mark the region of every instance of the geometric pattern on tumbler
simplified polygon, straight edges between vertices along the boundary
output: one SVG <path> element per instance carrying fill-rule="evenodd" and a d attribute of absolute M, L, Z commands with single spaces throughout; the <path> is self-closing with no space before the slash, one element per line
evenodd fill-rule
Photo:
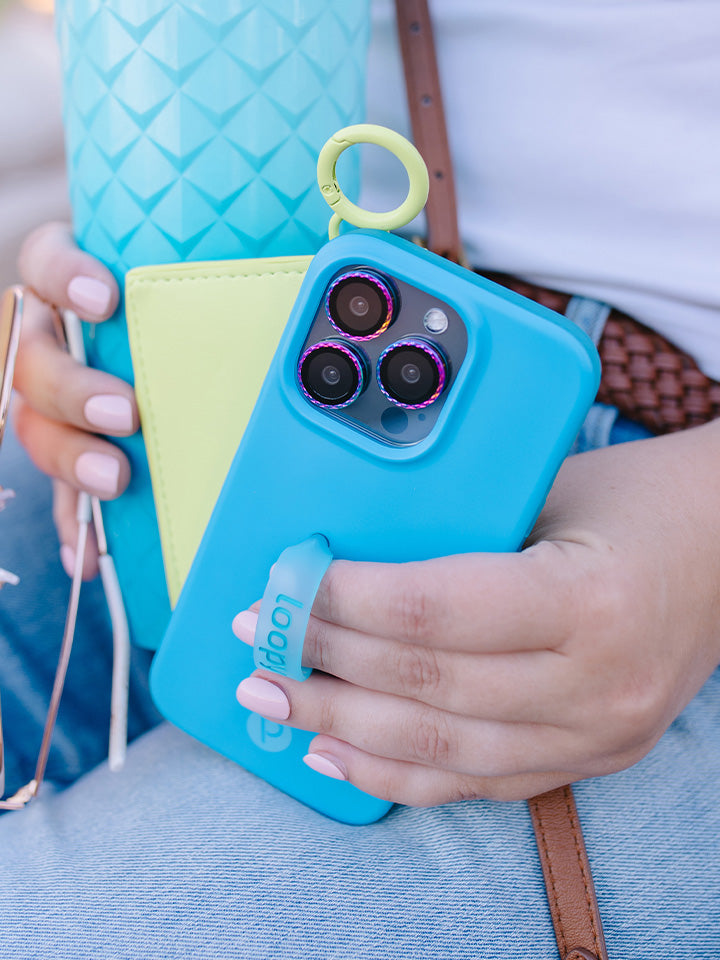
<path fill-rule="evenodd" d="M 325 241 L 330 213 L 316 186 L 316 165 L 319 149 L 338 128 L 364 120 L 365 60 L 369 26 L 368 0 L 60 0 L 55 11 L 64 64 L 64 113 L 67 159 L 75 235 L 80 245 L 107 264 L 121 282 L 127 269 L 142 264 L 313 253 Z M 169 612 L 147 462 L 140 437 L 119 442 L 132 461 L 133 477 L 129 491 L 105 509 L 109 540 L 119 572 L 135 638 L 154 647 L 159 640 Z M 125 319 L 121 310 L 116 318 L 85 332 L 89 363 L 133 382 Z M 357 151 L 352 151 L 340 170 L 344 189 L 356 194 L 359 165 Z"/>

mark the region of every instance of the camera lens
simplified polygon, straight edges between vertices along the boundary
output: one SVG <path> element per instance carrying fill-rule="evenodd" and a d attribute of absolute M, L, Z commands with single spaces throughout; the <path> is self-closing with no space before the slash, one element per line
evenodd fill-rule
<path fill-rule="evenodd" d="M 386 397 L 394 403 L 407 409 L 418 409 L 433 403 L 441 394 L 447 380 L 447 364 L 438 348 L 423 339 L 408 338 L 391 344 L 380 356 L 377 366 L 377 376 L 380 387 Z"/>
<path fill-rule="evenodd" d="M 395 310 L 395 295 L 389 283 L 379 275 L 369 271 L 355 271 L 341 275 L 333 282 L 328 292 L 326 300 L 326 309 L 328 317 L 333 326 L 341 333 L 358 340 L 369 340 L 379 335 L 386 330 L 393 318 Z"/>
<path fill-rule="evenodd" d="M 354 401 L 362 392 L 365 382 L 364 362 L 356 352 L 344 344 L 336 341 L 329 340 L 317 343 L 310 347 L 302 354 L 298 366 L 298 376 L 304 393 L 315 405 L 338 408 L 346 406 Z"/>

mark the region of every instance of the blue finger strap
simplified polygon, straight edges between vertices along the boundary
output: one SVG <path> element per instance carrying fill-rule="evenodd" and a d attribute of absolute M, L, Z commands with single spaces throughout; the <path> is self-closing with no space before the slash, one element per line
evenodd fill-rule
<path fill-rule="evenodd" d="M 333 558 L 327 540 L 322 535 L 316 534 L 301 543 L 285 549 L 272 569 L 262 600 L 256 631 L 253 653 L 255 666 L 300 681 L 307 679 L 313 671 L 302 666 L 302 651 L 311 609 L 321 581 Z"/>

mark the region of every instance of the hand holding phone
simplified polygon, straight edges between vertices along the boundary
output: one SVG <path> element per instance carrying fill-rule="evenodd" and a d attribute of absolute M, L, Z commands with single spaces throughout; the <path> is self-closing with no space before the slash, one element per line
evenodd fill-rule
<path fill-rule="evenodd" d="M 309 270 L 153 668 L 152 689 L 160 710 L 182 728 L 320 811 L 346 822 L 365 823 L 382 815 L 390 806 L 343 782 L 320 777 L 301 762 L 313 734 L 287 727 L 238 706 L 236 685 L 253 670 L 251 652 L 231 631 L 234 615 L 263 595 L 270 568 L 285 548 L 321 533 L 336 558 L 399 563 L 468 553 L 517 551 L 531 528 L 597 389 L 599 365 L 590 341 L 558 315 L 399 239 L 372 231 L 357 231 L 332 241 L 316 256 Z"/>

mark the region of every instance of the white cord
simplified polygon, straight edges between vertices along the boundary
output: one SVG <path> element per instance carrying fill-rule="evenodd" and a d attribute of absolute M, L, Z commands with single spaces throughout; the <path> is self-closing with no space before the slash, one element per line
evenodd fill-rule
<path fill-rule="evenodd" d="M 113 640 L 113 663 L 111 693 L 111 711 L 108 760 L 110 770 L 114 772 L 122 769 L 126 758 L 127 740 L 129 678 L 130 666 L 130 648 L 129 627 L 120 587 L 112 557 L 108 553 L 99 500 L 83 492 L 78 497 L 78 521 L 87 515 L 87 522 L 93 521 L 99 548 L 99 569 L 111 621 Z M 86 364 L 86 357 L 80 321 L 76 314 L 65 310 L 63 318 L 69 353 L 79 363 Z"/>
<path fill-rule="evenodd" d="M 113 661 L 109 747 L 109 769 L 114 772 L 122 768 L 126 759 L 130 658 L 129 628 L 115 567 L 111 556 L 106 553 L 99 556 L 100 573 L 111 618 L 113 638 Z"/>

